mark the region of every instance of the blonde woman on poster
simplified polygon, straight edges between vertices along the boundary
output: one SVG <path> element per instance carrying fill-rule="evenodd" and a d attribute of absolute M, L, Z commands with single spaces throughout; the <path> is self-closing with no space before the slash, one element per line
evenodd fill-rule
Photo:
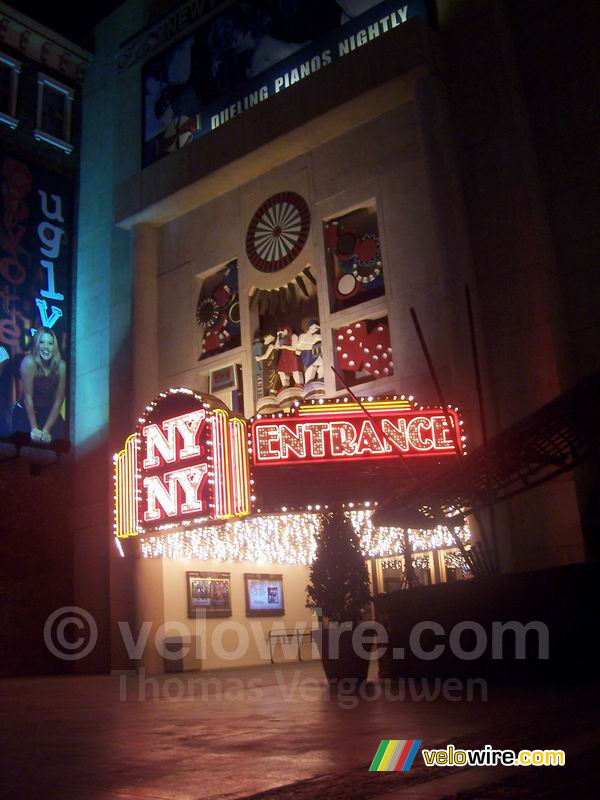
<path fill-rule="evenodd" d="M 23 358 L 20 369 L 23 391 L 22 399 L 14 406 L 12 417 L 12 432 L 29 432 L 32 441 L 40 443 L 49 443 L 57 439 L 66 438 L 66 426 L 60 412 L 65 397 L 66 375 L 66 365 L 61 356 L 58 341 L 52 329 L 40 326 L 33 339 L 31 353 Z"/>

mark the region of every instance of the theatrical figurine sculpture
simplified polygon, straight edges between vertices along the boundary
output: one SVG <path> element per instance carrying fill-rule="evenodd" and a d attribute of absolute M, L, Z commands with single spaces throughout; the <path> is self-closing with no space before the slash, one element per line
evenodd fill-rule
<path fill-rule="evenodd" d="M 319 324 L 315 320 L 311 320 L 307 330 L 298 336 L 296 346 L 298 352 L 304 368 L 304 380 L 306 384 L 312 381 L 323 379 L 323 364 L 321 346 L 321 336 Z"/>
<path fill-rule="evenodd" d="M 278 355 L 275 342 L 275 338 L 272 334 L 268 334 L 263 337 L 263 347 L 261 347 L 262 353 L 255 356 L 255 361 L 261 364 L 260 384 L 260 388 L 257 380 L 257 398 L 264 397 L 271 395 L 273 396 L 277 393 L 278 383 L 278 372 L 276 366 Z"/>
<path fill-rule="evenodd" d="M 297 347 L 298 337 L 289 325 L 285 325 L 282 329 L 278 331 L 275 346 L 279 351 L 279 355 L 277 363 L 277 369 L 283 389 L 289 387 L 292 378 L 297 386 L 304 386 L 304 370 L 302 361 L 297 354 Z"/>

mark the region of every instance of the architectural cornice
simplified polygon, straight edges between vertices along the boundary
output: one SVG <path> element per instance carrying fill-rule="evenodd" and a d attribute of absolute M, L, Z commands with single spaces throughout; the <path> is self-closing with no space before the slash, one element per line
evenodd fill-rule
<path fill-rule="evenodd" d="M 0 2 L 0 47 L 6 45 L 28 58 L 63 75 L 70 80 L 81 83 L 86 69 L 92 59 L 92 54 L 36 21 L 5 4 Z"/>

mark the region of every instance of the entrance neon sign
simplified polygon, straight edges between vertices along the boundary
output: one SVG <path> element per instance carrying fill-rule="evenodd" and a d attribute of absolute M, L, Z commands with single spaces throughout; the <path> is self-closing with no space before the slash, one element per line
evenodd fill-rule
<path fill-rule="evenodd" d="M 407 401 L 368 401 L 362 404 L 368 414 L 356 403 L 333 403 L 315 406 L 301 406 L 296 413 L 282 417 L 255 420 L 252 425 L 253 454 L 255 466 L 297 463 L 313 463 L 352 461 L 377 458 L 418 457 L 455 455 L 454 435 L 461 441 L 458 414 L 453 410 L 447 410 L 454 432 L 449 429 L 445 414 L 439 409 L 416 409 Z"/>

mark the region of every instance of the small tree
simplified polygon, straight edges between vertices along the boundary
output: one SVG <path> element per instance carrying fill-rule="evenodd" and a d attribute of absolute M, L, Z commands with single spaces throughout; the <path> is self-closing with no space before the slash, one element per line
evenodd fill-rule
<path fill-rule="evenodd" d="M 316 556 L 310 570 L 310 583 L 307 587 L 308 600 L 306 606 L 320 608 L 324 617 L 337 623 L 348 622 L 357 623 L 361 619 L 362 611 L 371 599 L 368 571 L 359 547 L 359 539 L 349 518 L 340 510 L 323 515 L 321 532 L 317 535 L 317 545 Z"/>

